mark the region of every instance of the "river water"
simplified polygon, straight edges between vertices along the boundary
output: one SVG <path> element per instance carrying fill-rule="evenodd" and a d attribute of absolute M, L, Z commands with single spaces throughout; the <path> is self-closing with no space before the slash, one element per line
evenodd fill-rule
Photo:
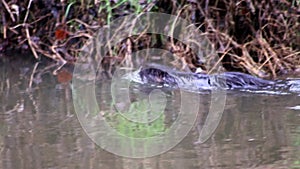
<path fill-rule="evenodd" d="M 197 117 L 191 129 L 181 142 L 168 151 L 153 157 L 137 159 L 122 157 L 107 151 L 93 142 L 82 126 L 74 108 L 74 97 L 82 97 L 72 95 L 72 72 L 67 68 L 58 68 L 58 65 L 51 63 L 36 63 L 32 61 L 16 60 L 1 60 L 0 65 L 0 168 L 6 169 L 29 168 L 94 168 L 109 169 L 176 168 L 180 169 L 213 168 L 291 168 L 300 168 L 300 97 L 298 93 L 282 94 L 251 93 L 239 91 L 226 93 L 225 107 L 216 126 L 216 130 L 202 143 L 199 139 L 204 128 L 210 109 L 213 105 L 211 93 L 197 93 L 199 100 Z M 119 132 L 126 128 L 125 134 L 144 137 L 151 132 L 139 128 L 143 133 L 134 134 L 135 128 L 125 123 L 112 113 L 112 103 L 111 80 L 107 79 L 96 82 L 95 96 L 100 108 L 99 114 L 108 117 L 109 121 Z M 178 116 L 178 108 L 183 100 L 180 95 L 180 90 L 165 91 L 168 105 L 165 110 L 164 115 L 153 130 L 162 132 L 172 124 Z M 137 97 L 137 89 L 146 93 L 151 89 L 140 86 L 132 86 L 131 95 L 135 96 L 132 100 L 119 101 L 118 104 L 132 104 Z M 181 123 L 182 127 L 191 124 Z M 134 145 L 127 145 L 134 149 Z"/>

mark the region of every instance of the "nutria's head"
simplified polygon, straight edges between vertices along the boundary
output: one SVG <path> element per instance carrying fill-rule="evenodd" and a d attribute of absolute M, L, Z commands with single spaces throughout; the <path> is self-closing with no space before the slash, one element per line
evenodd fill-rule
<path fill-rule="evenodd" d="M 164 85 L 173 86 L 177 86 L 177 83 L 174 77 L 167 72 L 159 69 L 157 68 L 142 68 L 139 73 L 140 76 L 142 81 L 147 83 L 154 84 Z"/>

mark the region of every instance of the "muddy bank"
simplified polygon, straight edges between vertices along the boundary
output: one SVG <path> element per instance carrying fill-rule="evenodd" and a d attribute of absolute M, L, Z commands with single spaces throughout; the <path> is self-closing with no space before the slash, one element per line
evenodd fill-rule
<path fill-rule="evenodd" d="M 175 60 L 187 65 L 194 72 L 199 66 L 209 72 L 217 68 L 232 71 L 240 71 L 263 77 L 275 77 L 282 74 L 295 71 L 300 69 L 300 6 L 299 1 L 289 1 L 280 2 L 276 0 L 266 1 L 252 1 L 248 0 L 242 1 L 205 1 L 161 0 L 148 3 L 144 1 L 82 1 L 76 0 L 63 2 L 52 0 L 33 1 L 29 0 L 22 1 L 16 0 L 2 0 L 0 6 L 1 19 L 0 46 L 0 52 L 15 51 L 30 51 L 35 58 L 45 57 L 63 63 L 76 61 L 81 48 L 95 33 L 98 29 L 111 23 L 114 19 L 133 13 L 138 14 L 144 12 L 162 12 L 182 17 L 197 26 L 212 43 L 218 54 L 201 60 L 189 49 L 189 45 L 166 37 L 146 34 L 125 39 L 117 46 L 113 47 L 117 54 L 107 53 L 97 58 L 107 67 L 123 64 L 129 51 L 134 51 L 156 47 L 160 47 L 173 53 Z"/>

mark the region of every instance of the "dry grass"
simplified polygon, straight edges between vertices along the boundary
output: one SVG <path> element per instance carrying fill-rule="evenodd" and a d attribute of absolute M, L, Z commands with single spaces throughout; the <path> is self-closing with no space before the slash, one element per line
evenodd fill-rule
<path fill-rule="evenodd" d="M 17 49 L 26 50 L 31 50 L 35 58 L 45 56 L 62 63 L 76 61 L 82 45 L 88 40 L 92 38 L 95 32 L 101 27 L 112 20 L 127 13 L 137 13 L 151 11 L 169 13 L 187 19 L 202 31 L 201 35 L 205 36 L 210 40 L 218 55 L 207 55 L 201 58 L 192 49 L 191 45 L 202 45 L 195 42 L 184 44 L 171 38 L 146 34 L 126 38 L 117 46 L 108 46 L 109 52 L 95 58 L 102 60 L 103 65 L 110 70 L 113 65 L 120 65 L 132 66 L 132 53 L 139 50 L 158 46 L 175 54 L 174 60 L 180 63 L 183 68 L 188 67 L 193 71 L 200 67 L 208 72 L 225 68 L 226 70 L 247 72 L 260 77 L 270 77 L 275 78 L 279 75 L 300 69 L 300 1 L 290 1 L 266 0 L 257 1 L 249 0 L 219 0 L 215 1 L 203 0 L 199 1 L 189 0 L 161 0 L 143 5 L 137 1 L 124 1 L 116 4 L 112 1 L 96 1 L 88 3 L 84 1 L 74 1 L 70 3 L 56 3 L 52 0 L 35 2 L 31 0 L 20 1 L 2 0 L 0 9 L 1 15 L 1 29 L 0 50 L 4 51 Z"/>

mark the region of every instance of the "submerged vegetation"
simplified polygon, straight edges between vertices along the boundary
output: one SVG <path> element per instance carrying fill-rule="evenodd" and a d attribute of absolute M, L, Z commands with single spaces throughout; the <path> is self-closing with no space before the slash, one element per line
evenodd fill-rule
<path fill-rule="evenodd" d="M 205 67 L 209 73 L 215 68 L 217 64 L 221 63 L 221 68 L 228 70 L 241 71 L 262 77 L 275 77 L 281 74 L 300 71 L 300 0 L 294 0 L 289 1 L 267 0 L 256 1 L 250 0 L 221 0 L 217 1 L 201 0 L 162 0 L 154 1 L 146 0 L 71 0 L 62 1 L 54 0 L 42 0 L 38 1 L 28 0 L 2 0 L 0 4 L 0 11 L 1 15 L 0 22 L 1 27 L 0 36 L 0 51 L 3 52 L 20 50 L 25 51 L 31 51 L 36 58 L 47 57 L 62 63 L 77 61 L 79 52 L 87 40 L 91 39 L 98 29 L 111 23 L 114 19 L 134 13 L 139 14 L 143 12 L 160 12 L 175 15 L 190 21 L 210 40 L 217 52 L 217 56 L 209 56 L 202 61 L 190 51 L 188 45 L 157 35 L 151 35 L 147 34 L 130 37 L 114 48 L 120 51 L 116 54 L 108 53 L 100 57 L 104 66 L 109 67 L 122 64 L 126 58 L 126 51 L 136 51 L 141 49 L 157 47 L 168 50 L 174 54 L 175 60 L 179 59 L 193 71 L 198 67 Z M 213 60 L 212 66 L 207 65 Z M 126 49 L 121 49 L 124 44 Z"/>

